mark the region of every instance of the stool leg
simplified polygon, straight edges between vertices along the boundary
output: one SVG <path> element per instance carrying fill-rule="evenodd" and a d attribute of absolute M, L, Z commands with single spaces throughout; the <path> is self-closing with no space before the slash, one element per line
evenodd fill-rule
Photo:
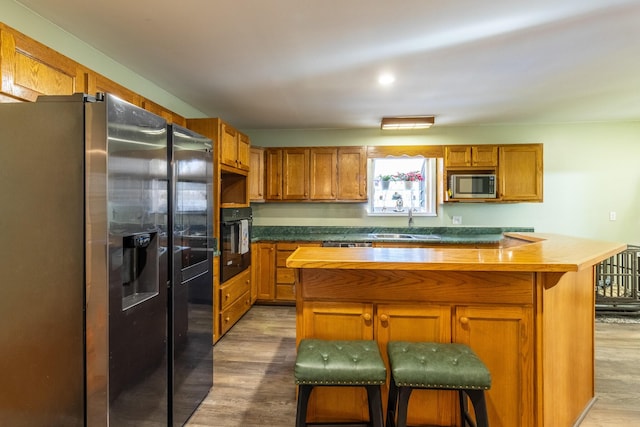
<path fill-rule="evenodd" d="M 474 426 L 473 422 L 469 415 L 467 401 L 467 397 L 465 394 L 464 390 L 458 390 L 458 395 L 460 412 L 461 420 L 461 427 Z"/>
<path fill-rule="evenodd" d="M 397 416 L 397 427 L 406 427 L 408 407 L 408 402 L 413 389 L 410 387 L 399 387 L 398 399 Z"/>
<path fill-rule="evenodd" d="M 488 418 L 486 407 L 486 402 L 484 390 L 464 390 L 471 400 L 473 405 L 474 411 L 476 418 L 476 427 L 489 427 Z"/>
<path fill-rule="evenodd" d="M 395 427 L 396 412 L 397 406 L 398 393 L 398 389 L 392 376 L 389 385 L 388 402 L 385 427 Z"/>
<path fill-rule="evenodd" d="M 368 398 L 369 414 L 370 422 L 372 425 L 372 427 L 384 427 L 383 421 L 382 410 L 381 393 L 380 386 L 366 386 L 367 394 Z"/>
<path fill-rule="evenodd" d="M 306 419 L 308 402 L 309 398 L 314 386 L 312 385 L 300 384 L 298 388 L 297 410 L 296 417 L 296 427 L 307 427 Z"/>

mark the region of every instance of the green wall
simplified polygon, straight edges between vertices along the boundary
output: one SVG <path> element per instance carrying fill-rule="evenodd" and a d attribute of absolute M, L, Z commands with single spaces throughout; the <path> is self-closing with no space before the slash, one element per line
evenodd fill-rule
<path fill-rule="evenodd" d="M 13 0 L 0 0 L 0 21 L 9 26 L 61 53 L 66 56 L 153 101 L 185 117 L 192 118 L 206 117 L 203 113 L 183 101 L 170 93 L 170 88 L 161 88 L 108 57 L 97 50 Z M 87 18 L 96 20 L 96 25 L 99 25 L 99 19 Z"/>
<path fill-rule="evenodd" d="M 452 127 L 436 126 L 422 133 L 391 136 L 378 130 L 243 130 L 251 136 L 253 145 L 266 146 L 381 145 L 494 144 L 539 142 L 544 144 L 544 202 L 511 204 L 468 204 L 442 205 L 438 217 L 416 217 L 416 226 L 451 226 L 452 215 L 462 216 L 463 226 L 531 226 L 539 231 L 640 244 L 640 117 L 638 122 L 547 125 Z M 0 0 L 0 21 L 152 100 L 186 117 L 204 117 L 201 112 L 171 94 L 171 89 L 159 87 L 12 0 Z M 363 204 L 335 204 L 270 203 L 254 205 L 255 225 L 375 225 L 406 226 L 406 218 L 367 217 Z M 617 221 L 609 221 L 609 211 L 616 211 Z"/>
<path fill-rule="evenodd" d="M 463 226 L 517 226 L 534 227 L 537 232 L 557 233 L 636 244 L 640 242 L 640 122 L 621 123 L 578 123 L 558 125 L 508 125 L 461 127 L 436 126 L 422 133 L 393 136 L 378 130 L 244 130 L 251 136 L 253 145 L 266 146 L 379 145 L 502 144 L 507 143 L 544 143 L 544 203 L 494 204 L 446 204 L 441 206 L 438 217 L 414 217 L 415 226 L 452 226 L 451 216 L 462 216 Z M 367 217 L 364 204 L 278 203 L 253 204 L 256 225 L 371 225 L 406 226 L 407 218 Z M 616 212 L 617 221 L 609 221 L 610 211 Z"/>

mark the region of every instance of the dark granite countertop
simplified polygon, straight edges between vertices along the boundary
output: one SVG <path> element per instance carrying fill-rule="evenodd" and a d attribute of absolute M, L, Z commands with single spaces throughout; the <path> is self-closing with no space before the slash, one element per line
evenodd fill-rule
<path fill-rule="evenodd" d="M 414 227 L 409 228 L 395 227 L 333 227 L 311 226 L 252 226 L 252 242 L 269 241 L 292 241 L 313 242 L 322 241 L 345 242 L 371 242 L 375 241 L 396 242 L 423 242 L 449 244 L 466 244 L 495 243 L 501 241 L 505 232 L 533 232 L 534 228 L 528 227 Z M 409 239 L 395 239 L 391 237 L 382 239 L 377 238 L 372 234 L 407 234 L 414 237 Z"/>

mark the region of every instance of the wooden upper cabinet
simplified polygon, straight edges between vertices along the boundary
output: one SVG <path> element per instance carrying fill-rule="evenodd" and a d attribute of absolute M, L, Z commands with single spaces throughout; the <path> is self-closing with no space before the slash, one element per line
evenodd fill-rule
<path fill-rule="evenodd" d="M 241 132 L 238 132 L 237 151 L 237 164 L 239 169 L 246 170 L 250 170 L 250 138 L 246 135 Z"/>
<path fill-rule="evenodd" d="M 303 200 L 309 198 L 309 165 L 310 151 L 306 148 L 288 148 L 282 150 L 282 200 Z"/>
<path fill-rule="evenodd" d="M 222 122 L 221 125 L 221 137 L 220 164 L 247 171 L 250 167 L 250 142 L 248 136 L 240 133 L 237 129 L 226 123 Z"/>
<path fill-rule="evenodd" d="M 127 88 L 111 80 L 100 74 L 91 71 L 87 71 L 84 76 L 82 91 L 89 94 L 95 94 L 99 92 L 109 93 L 125 101 L 137 106 L 142 107 L 142 97 L 138 94 Z"/>
<path fill-rule="evenodd" d="M 265 151 L 263 148 L 255 147 L 250 147 L 250 162 L 249 185 L 250 189 L 249 193 L 251 201 L 265 201 Z"/>
<path fill-rule="evenodd" d="M 445 146 L 445 166 L 449 168 L 454 167 L 488 167 L 486 168 L 496 167 L 498 163 L 498 146 L 492 145 L 487 145 L 469 146 L 462 145 L 458 146 Z"/>
<path fill-rule="evenodd" d="M 500 201 L 543 202 L 543 148 L 542 144 L 518 144 L 500 146 L 499 183 L 499 196 Z"/>
<path fill-rule="evenodd" d="M 283 160 L 283 154 L 282 149 L 274 148 L 276 149 L 267 149 L 265 153 L 265 167 L 266 171 L 265 176 L 266 180 L 265 185 L 265 198 L 268 200 L 282 200 L 282 188 L 283 180 L 282 176 L 283 168 L 282 164 Z"/>
<path fill-rule="evenodd" d="M 308 148 L 296 147 L 297 148 L 268 148 L 266 154 L 266 200 L 313 201 L 367 201 L 366 183 L 367 175 L 367 160 L 366 147 L 312 147 Z"/>
<path fill-rule="evenodd" d="M 1 90 L 4 99 L 0 101 L 20 100 L 25 101 L 35 101 L 39 95 L 68 95 L 84 91 L 79 83 L 82 79 L 84 69 L 80 65 L 65 56 L 6 26 L 0 24 L 0 64 Z"/>
<path fill-rule="evenodd" d="M 181 126 L 186 127 L 186 119 L 182 116 L 178 115 L 156 103 L 147 99 L 142 99 L 142 106 L 144 109 L 162 117 L 170 124 L 175 124 Z"/>
<path fill-rule="evenodd" d="M 226 123 L 222 123 L 221 128 L 220 163 L 233 167 L 236 167 L 237 153 L 237 143 L 238 131 L 234 128 Z"/>
<path fill-rule="evenodd" d="M 337 152 L 338 170 L 338 187 L 337 200 L 343 200 L 363 201 L 367 200 L 367 158 L 366 147 L 340 147 Z"/>
<path fill-rule="evenodd" d="M 338 192 L 338 185 L 337 148 L 326 147 L 328 148 L 314 148 L 310 150 L 310 163 L 309 176 L 310 198 L 314 200 L 335 200 Z"/>

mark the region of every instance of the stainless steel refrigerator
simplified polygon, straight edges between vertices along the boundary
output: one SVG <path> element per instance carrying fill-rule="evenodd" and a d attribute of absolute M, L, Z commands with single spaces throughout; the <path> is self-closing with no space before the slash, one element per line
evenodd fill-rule
<path fill-rule="evenodd" d="M 97 99 L 79 94 L 67 97 L 40 97 L 36 103 L 0 104 L 0 277 L 0 379 L 0 424 L 16 426 L 167 425 L 179 421 L 174 415 L 180 389 L 176 374 L 181 352 L 175 352 L 181 340 L 187 352 L 193 335 L 202 342 L 209 333 L 192 328 L 189 297 L 182 305 L 179 287 L 189 287 L 189 281 L 176 283 L 189 247 L 175 242 L 174 229 L 177 225 L 174 209 L 182 187 L 174 174 L 173 132 L 164 119 L 107 94 Z M 187 192 L 191 204 L 207 210 L 204 233 L 210 237 L 211 193 Z M 210 142 L 201 141 L 192 146 L 197 158 L 210 151 Z M 187 311 L 187 327 L 175 328 L 177 308 Z M 211 357 L 202 347 L 196 354 L 199 361 Z M 199 246 L 210 257 L 210 238 Z M 209 185 L 209 168 L 199 180 Z M 198 276 L 210 275 L 211 268 Z M 211 378 L 211 368 L 203 376 Z"/>

